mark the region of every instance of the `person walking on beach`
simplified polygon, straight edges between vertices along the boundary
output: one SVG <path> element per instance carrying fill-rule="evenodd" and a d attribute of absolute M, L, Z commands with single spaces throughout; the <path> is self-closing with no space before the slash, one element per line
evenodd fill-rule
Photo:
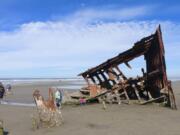
<path fill-rule="evenodd" d="M 5 87 L 6 93 L 6 95 L 11 94 L 12 94 L 12 90 L 11 92 L 12 86 L 9 84 L 8 83 Z"/>
<path fill-rule="evenodd" d="M 5 89 L 2 83 L 0 81 L 0 104 L 2 99 L 3 99 L 5 91 Z"/>
<path fill-rule="evenodd" d="M 55 93 L 55 97 L 56 105 L 59 109 L 61 108 L 62 98 L 62 91 L 59 89 L 57 89 Z"/>

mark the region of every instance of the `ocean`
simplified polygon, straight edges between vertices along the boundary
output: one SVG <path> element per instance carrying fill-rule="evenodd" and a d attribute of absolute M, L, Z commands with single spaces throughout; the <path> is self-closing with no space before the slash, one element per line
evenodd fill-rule
<path fill-rule="evenodd" d="M 41 83 L 52 82 L 59 82 L 60 85 L 55 87 L 66 89 L 70 89 L 68 90 L 75 89 L 79 89 L 86 85 L 86 84 L 83 78 L 77 78 L 79 77 L 75 78 L 76 77 L 72 78 L 0 78 L 0 82 L 2 82 L 5 87 L 7 84 L 14 85 L 29 85 Z"/>
<path fill-rule="evenodd" d="M 71 78 L 0 78 L 0 83 L 1 81 L 4 85 L 9 84 L 13 85 L 26 84 L 36 84 L 40 82 L 53 82 L 58 81 L 74 85 L 85 85 L 86 83 L 83 78 L 77 77 L 73 77 Z M 168 79 L 172 81 L 179 81 L 180 79 L 180 77 L 169 77 Z"/>

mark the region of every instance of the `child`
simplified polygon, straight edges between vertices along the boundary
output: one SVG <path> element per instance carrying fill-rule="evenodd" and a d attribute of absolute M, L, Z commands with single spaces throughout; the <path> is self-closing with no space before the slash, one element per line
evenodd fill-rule
<path fill-rule="evenodd" d="M 86 101 L 85 98 L 82 97 L 79 99 L 80 105 L 85 105 Z"/>

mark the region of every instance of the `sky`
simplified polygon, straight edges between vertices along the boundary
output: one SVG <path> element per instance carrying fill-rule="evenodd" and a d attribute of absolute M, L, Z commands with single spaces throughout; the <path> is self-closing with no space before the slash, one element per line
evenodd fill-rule
<path fill-rule="evenodd" d="M 0 0 L 0 78 L 42 77 L 46 78 L 57 77 L 75 77 L 80 73 L 105 61 L 132 47 L 134 43 L 144 37 L 154 33 L 158 25 L 161 24 L 161 26 L 165 48 L 165 53 L 168 77 L 180 77 L 180 51 L 180 1 L 176 0 L 137 0 L 55 0 Z M 142 74 L 140 70 L 142 66 L 145 67 L 145 62 L 143 57 L 131 61 L 132 70 L 128 69 L 123 65 L 120 66 L 127 76 L 135 76 L 138 74 Z"/>

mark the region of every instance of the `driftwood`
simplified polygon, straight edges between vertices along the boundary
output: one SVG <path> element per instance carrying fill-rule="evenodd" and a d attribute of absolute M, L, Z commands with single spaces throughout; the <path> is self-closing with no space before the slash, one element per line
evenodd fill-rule
<path fill-rule="evenodd" d="M 89 96 L 86 101 L 91 101 L 95 99 L 99 99 L 101 96 L 106 99 L 107 102 L 115 102 L 120 103 L 119 100 L 123 101 L 125 100 L 129 102 L 131 100 L 136 100 L 140 103 L 159 102 L 164 102 L 165 106 L 169 106 L 173 109 L 176 109 L 175 97 L 170 82 L 167 78 L 166 70 L 165 55 L 164 46 L 162 38 L 161 28 L 159 26 L 154 34 L 144 38 L 134 44 L 134 46 L 128 50 L 108 60 L 103 63 L 84 72 L 78 75 L 83 77 L 87 83 L 88 87 L 80 91 L 83 95 L 85 92 L 87 97 L 89 91 Z M 133 69 L 128 62 L 142 55 L 144 56 L 146 63 L 146 71 L 142 69 L 143 76 L 138 76 L 135 78 L 127 78 L 124 74 L 119 67 L 120 64 L 125 64 L 128 68 Z M 156 100 L 162 97 L 163 97 L 167 100 Z"/>

